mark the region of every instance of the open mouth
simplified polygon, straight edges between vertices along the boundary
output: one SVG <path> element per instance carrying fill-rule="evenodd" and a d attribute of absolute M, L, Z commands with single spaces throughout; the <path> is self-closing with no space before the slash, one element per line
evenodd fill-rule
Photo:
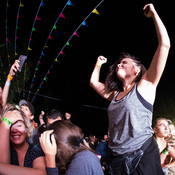
<path fill-rule="evenodd" d="M 16 140 L 20 138 L 21 134 L 11 134 L 12 139 Z"/>

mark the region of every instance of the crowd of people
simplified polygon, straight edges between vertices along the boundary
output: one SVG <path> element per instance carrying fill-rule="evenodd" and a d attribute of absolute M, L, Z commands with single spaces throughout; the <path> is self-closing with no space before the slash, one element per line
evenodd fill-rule
<path fill-rule="evenodd" d="M 7 79 L 3 88 L 0 88 L 0 174 L 5 175 L 25 175 L 31 174 L 38 175 L 78 175 L 155 175 L 168 175 L 175 174 L 175 126 L 171 120 L 161 117 L 152 122 L 153 107 L 156 96 L 156 89 L 164 69 L 170 47 L 170 42 L 168 34 L 164 25 L 154 7 L 153 4 L 148 4 L 143 8 L 145 17 L 153 19 L 155 26 L 158 39 L 158 46 L 148 70 L 146 70 L 139 59 L 127 53 L 123 53 L 117 61 L 111 66 L 107 77 L 105 83 L 100 82 L 100 69 L 108 60 L 103 56 L 99 56 L 96 63 L 90 79 L 90 85 L 97 93 L 107 100 L 111 102 L 108 108 L 109 125 L 108 132 L 101 140 L 97 140 L 95 135 L 90 135 L 86 139 L 82 129 L 71 122 L 71 114 L 63 112 L 55 108 L 48 111 L 41 111 L 39 118 L 39 124 L 35 122 L 35 109 L 32 103 L 24 99 L 20 100 L 18 105 L 7 104 L 8 94 L 11 82 L 19 68 L 19 62 L 17 59 L 10 69 Z"/>

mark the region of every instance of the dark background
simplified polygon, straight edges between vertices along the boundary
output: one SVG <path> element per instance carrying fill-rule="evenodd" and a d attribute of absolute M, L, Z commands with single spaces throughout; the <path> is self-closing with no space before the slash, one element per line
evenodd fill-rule
<path fill-rule="evenodd" d="M 38 67 L 35 81 L 32 83 L 35 85 L 30 88 L 38 60 L 40 57 L 48 36 L 57 18 L 67 1 L 63 0 L 56 1 L 51 1 L 47 0 L 43 1 L 45 6 L 40 8 L 38 15 L 42 20 L 36 21 L 35 25 L 36 31 L 32 33 L 32 39 L 30 43 L 32 51 L 28 52 L 27 48 L 31 30 L 41 0 L 27 0 L 22 2 L 24 6 L 20 11 L 19 27 L 18 31 L 17 50 L 19 55 L 22 54 L 28 55 L 26 66 L 26 71 L 29 78 L 25 83 L 23 91 L 23 98 L 28 99 L 33 102 L 36 110 L 35 120 L 38 121 L 38 116 L 41 110 L 47 111 L 52 108 L 56 108 L 72 113 L 71 121 L 82 128 L 86 135 L 93 134 L 100 136 L 107 132 L 108 125 L 107 110 L 109 102 L 101 98 L 89 85 L 89 80 L 98 56 L 103 55 L 108 58 L 108 63 L 102 66 L 100 80 L 104 81 L 109 67 L 118 57 L 121 52 L 128 52 L 139 57 L 147 69 L 149 66 L 157 46 L 157 38 L 153 21 L 147 18 L 143 14 L 143 6 L 149 2 L 153 3 L 159 15 L 163 21 L 168 31 L 171 41 L 171 48 L 166 67 L 157 90 L 157 95 L 154 107 L 154 118 L 159 117 L 166 117 L 173 120 L 175 115 L 174 72 L 174 67 L 175 63 L 174 58 L 174 35 L 175 27 L 174 23 L 173 1 L 165 1 L 123 0 L 105 0 L 97 9 L 100 15 L 92 13 L 86 20 L 88 27 L 82 26 L 76 32 L 81 37 L 73 36 L 70 41 L 70 46 L 66 46 L 63 51 L 65 55 L 60 55 L 58 58 L 59 62 L 54 63 L 53 67 L 50 69 L 51 66 L 61 49 L 72 34 L 81 23 L 101 0 L 70 0 L 76 6 L 67 6 L 63 12 L 66 19 L 59 18 L 56 31 L 60 33 L 60 36 L 53 32 L 51 36 L 55 39 L 49 40 L 47 44 L 49 48 L 44 50 L 45 56 L 40 59 L 41 63 Z M 16 23 L 17 9 L 19 5 L 19 1 L 9 0 L 8 17 L 8 34 L 10 49 L 14 46 L 14 40 Z M 0 0 L 1 4 L 1 33 L 0 37 L 1 45 L 5 43 L 5 32 L 6 4 L 6 0 Z M 49 74 L 39 90 L 39 94 L 35 96 L 36 92 L 48 70 L 51 70 Z M 6 65 L 7 59 L 4 55 L 1 60 Z M 0 47 L 1 54 L 7 47 Z M 12 54 L 11 57 L 19 57 Z"/>

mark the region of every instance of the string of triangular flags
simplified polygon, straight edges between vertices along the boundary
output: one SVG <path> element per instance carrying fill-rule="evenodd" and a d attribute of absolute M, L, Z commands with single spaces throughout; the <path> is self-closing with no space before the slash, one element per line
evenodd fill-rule
<path fill-rule="evenodd" d="M 66 19 L 65 18 L 65 17 L 63 13 L 63 12 L 68 5 L 71 6 L 76 6 L 69 0 L 67 2 L 61 11 L 56 20 L 47 38 L 43 48 L 41 52 L 41 54 L 37 62 L 37 63 L 34 73 L 32 80 L 32 83 L 31 83 L 28 96 L 30 96 L 30 94 L 31 90 L 34 85 L 35 80 L 36 78 L 36 74 L 39 69 L 39 64 L 40 66 L 42 57 L 46 56 L 45 55 L 44 51 L 46 51 L 44 50 L 49 47 L 48 46 L 47 44 L 49 40 L 53 40 L 52 36 L 51 35 L 54 29 L 55 31 L 57 27 L 57 23 L 60 18 Z M 59 36 L 61 34 L 57 32 L 56 32 Z"/>
<path fill-rule="evenodd" d="M 8 32 L 8 26 L 7 28 L 8 22 L 8 10 L 9 6 L 8 3 L 9 5 L 8 1 L 9 0 L 7 0 L 6 9 L 6 15 L 5 24 L 5 28 L 6 42 L 6 48 L 7 52 L 8 64 L 10 68 L 11 65 L 9 51 L 9 45 Z"/>
<path fill-rule="evenodd" d="M 21 19 L 20 15 L 20 11 L 21 7 L 23 7 L 24 6 L 21 1 L 23 0 L 20 0 L 18 8 L 17 16 L 16 21 L 15 35 L 15 43 L 14 48 L 15 46 L 15 57 L 18 55 L 16 49 L 17 51 L 17 43 L 18 35 L 17 35 L 19 27 L 18 29 L 18 24 L 20 17 Z"/>
<path fill-rule="evenodd" d="M 12 57 L 16 59 L 16 57 L 20 55 L 21 50 L 19 49 L 17 44 L 17 40 L 19 39 L 18 35 L 19 27 L 19 20 L 23 18 L 22 16 L 21 18 L 20 11 L 22 7 L 23 9 L 24 5 L 22 2 L 22 0 L 20 0 L 17 11 L 16 24 L 15 31 L 14 48 L 14 56 L 12 56 Z M 41 20 L 42 19 L 38 17 L 39 12 L 41 7 L 45 6 L 43 2 L 43 0 L 41 0 L 39 7 L 38 7 L 36 15 L 34 19 L 33 25 L 31 30 L 29 39 L 28 44 L 26 51 L 26 54 L 25 54 L 27 57 L 30 50 L 30 46 L 31 40 L 32 35 L 35 30 L 34 31 L 35 25 L 37 20 Z M 8 10 L 11 6 L 9 4 L 9 0 L 7 0 L 6 11 L 6 23 L 5 21 L 6 27 L 6 45 L 8 58 L 9 62 L 9 66 L 11 65 L 10 60 L 11 56 L 10 53 L 12 52 L 9 52 L 10 41 L 8 37 L 8 24 L 7 26 L 8 22 Z M 25 88 L 26 76 L 26 72 L 27 62 L 25 62 L 24 77 L 23 75 L 24 79 L 23 84 L 24 90 Z M 20 91 L 18 87 L 18 81 L 19 80 L 15 81 L 17 85 L 18 93 L 20 93 Z M 18 48 L 18 52 L 17 49 L 17 47 Z M 17 74 L 16 76 L 18 76 Z M 12 45 L 13 47 L 13 44 Z M 27 58 L 26 59 L 27 61 Z M 24 97 L 24 94 L 23 95 Z"/>
<path fill-rule="evenodd" d="M 41 0 L 40 4 L 37 11 L 33 24 L 30 35 L 27 48 L 28 53 L 27 51 L 27 56 L 26 61 L 28 57 L 29 52 L 32 50 L 30 46 L 32 40 L 32 36 L 33 32 L 34 32 L 37 30 L 35 29 L 36 21 L 40 21 L 42 19 L 39 17 L 39 13 L 42 6 L 43 8 L 45 5 L 43 1 L 44 0 Z M 24 78 L 24 88 L 25 90 L 25 86 L 26 78 L 25 79 L 26 75 L 27 65 L 27 61 L 25 63 Z"/>
<path fill-rule="evenodd" d="M 87 18 L 89 18 L 89 17 L 92 13 L 100 15 L 98 11 L 97 10 L 97 9 L 101 4 L 104 0 L 102 0 L 101 2 L 100 0 L 100 4 L 99 2 L 94 9 L 90 12 L 82 22 L 76 29 L 66 42 L 56 57 L 49 69 L 42 80 L 36 91 L 34 96 L 33 97 L 31 101 L 32 102 L 34 101 L 37 95 L 42 87 L 42 84 L 43 86 L 44 82 L 47 82 L 48 78 L 48 76 L 53 68 L 54 65 L 57 61 L 58 63 L 58 57 L 61 55 L 65 56 L 64 52 L 63 51 L 65 47 L 70 45 L 70 43 L 69 43 L 73 36 L 75 36 L 79 37 L 78 32 L 77 32 L 82 25 L 85 26 L 89 26 L 86 23 Z M 29 99 L 29 96 L 28 97 Z"/>

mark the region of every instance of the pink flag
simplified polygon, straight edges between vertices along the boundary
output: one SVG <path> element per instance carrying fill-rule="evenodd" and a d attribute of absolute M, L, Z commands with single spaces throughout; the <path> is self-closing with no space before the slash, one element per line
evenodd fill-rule
<path fill-rule="evenodd" d="M 66 55 L 62 52 L 64 51 L 62 51 L 59 53 L 65 56 Z"/>
<path fill-rule="evenodd" d="M 48 38 L 53 40 L 53 39 L 49 34 L 49 37 Z"/>
<path fill-rule="evenodd" d="M 63 14 L 62 12 L 60 15 L 61 18 L 67 19 L 66 18 Z"/>
<path fill-rule="evenodd" d="M 8 38 L 6 38 L 6 42 L 10 42 Z"/>
<path fill-rule="evenodd" d="M 41 17 L 40 19 L 37 15 L 35 19 L 37 20 L 41 20 Z"/>
<path fill-rule="evenodd" d="M 79 37 L 80 37 L 76 32 L 72 35 Z"/>

